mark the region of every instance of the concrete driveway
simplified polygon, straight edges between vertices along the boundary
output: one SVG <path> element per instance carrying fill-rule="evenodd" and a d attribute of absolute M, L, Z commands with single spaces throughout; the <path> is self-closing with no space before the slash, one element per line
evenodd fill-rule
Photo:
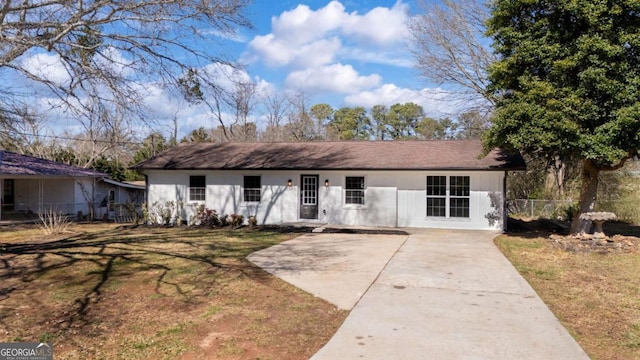
<path fill-rule="evenodd" d="M 255 253 L 248 257 L 251 261 L 298 287 L 327 300 L 344 309 L 353 309 L 334 337 L 311 359 L 316 360 L 359 359 L 589 359 L 584 352 L 532 289 L 494 245 L 492 240 L 497 233 L 474 231 L 425 230 L 410 229 L 410 236 L 334 234 L 309 234 Z"/>

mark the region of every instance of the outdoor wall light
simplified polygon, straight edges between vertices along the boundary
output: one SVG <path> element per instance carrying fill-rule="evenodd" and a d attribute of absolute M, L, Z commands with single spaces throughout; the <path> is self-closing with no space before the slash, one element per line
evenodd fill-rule
<path fill-rule="evenodd" d="M 324 183 L 324 186 L 327 188 L 329 188 L 330 184 L 329 180 L 327 178 Z"/>
<path fill-rule="evenodd" d="M 287 184 L 288 188 L 292 188 L 292 179 L 288 179 Z"/>

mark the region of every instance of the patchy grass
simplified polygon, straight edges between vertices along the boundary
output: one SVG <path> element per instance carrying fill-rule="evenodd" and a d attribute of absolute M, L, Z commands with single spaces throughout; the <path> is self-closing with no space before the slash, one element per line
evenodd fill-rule
<path fill-rule="evenodd" d="M 161 359 L 187 358 L 246 359 L 308 359 L 333 335 L 347 313 L 270 275 L 249 263 L 244 257 L 253 252 L 291 238 L 296 234 L 278 234 L 264 231 L 173 228 L 118 227 L 112 224 L 71 225 L 67 234 L 49 237 L 28 226 L 5 228 L 0 233 L 0 341 L 52 341 L 57 357 L 68 359 L 100 358 Z"/>
<path fill-rule="evenodd" d="M 496 238 L 496 244 L 526 279 L 578 342 L 593 359 L 640 359 L 640 257 L 638 253 L 571 253 L 552 247 L 545 234 L 527 233 L 517 235 L 503 235 Z"/>

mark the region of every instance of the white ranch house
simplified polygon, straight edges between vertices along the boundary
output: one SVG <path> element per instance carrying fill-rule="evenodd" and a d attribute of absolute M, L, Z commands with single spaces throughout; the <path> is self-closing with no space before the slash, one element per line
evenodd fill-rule
<path fill-rule="evenodd" d="M 450 141 L 377 141 L 278 143 L 201 143 L 183 144 L 135 166 L 147 176 L 147 203 L 151 206 L 172 201 L 183 205 L 180 217 L 187 220 L 200 203 L 222 214 L 241 214 L 246 218 L 255 216 L 259 224 L 274 224 L 309 222 L 350 225 L 495 230 L 501 230 L 505 225 L 504 205 L 507 171 L 525 169 L 521 155 L 508 154 L 496 148 L 483 158 L 480 141 Z"/>

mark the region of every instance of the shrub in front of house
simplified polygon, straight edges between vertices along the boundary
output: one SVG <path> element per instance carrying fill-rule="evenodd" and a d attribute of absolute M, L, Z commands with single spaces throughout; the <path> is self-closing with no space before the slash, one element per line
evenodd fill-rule
<path fill-rule="evenodd" d="M 193 213 L 194 213 L 190 218 L 188 225 L 193 226 L 212 227 L 210 228 L 219 227 L 222 225 L 222 221 L 219 215 L 216 210 L 206 208 L 204 204 L 200 204 L 195 207 Z"/>
<path fill-rule="evenodd" d="M 226 226 L 230 226 L 234 228 L 238 228 L 242 226 L 244 223 L 244 216 L 239 214 L 230 214 L 232 215 L 227 215 L 225 218 L 225 224 Z"/>
<path fill-rule="evenodd" d="M 188 224 L 191 226 L 198 226 L 214 228 L 223 227 L 229 227 L 238 228 L 244 226 L 244 216 L 239 214 L 221 215 L 215 210 L 207 208 L 203 205 L 199 205 L 194 208 L 194 215 L 191 216 Z"/>

